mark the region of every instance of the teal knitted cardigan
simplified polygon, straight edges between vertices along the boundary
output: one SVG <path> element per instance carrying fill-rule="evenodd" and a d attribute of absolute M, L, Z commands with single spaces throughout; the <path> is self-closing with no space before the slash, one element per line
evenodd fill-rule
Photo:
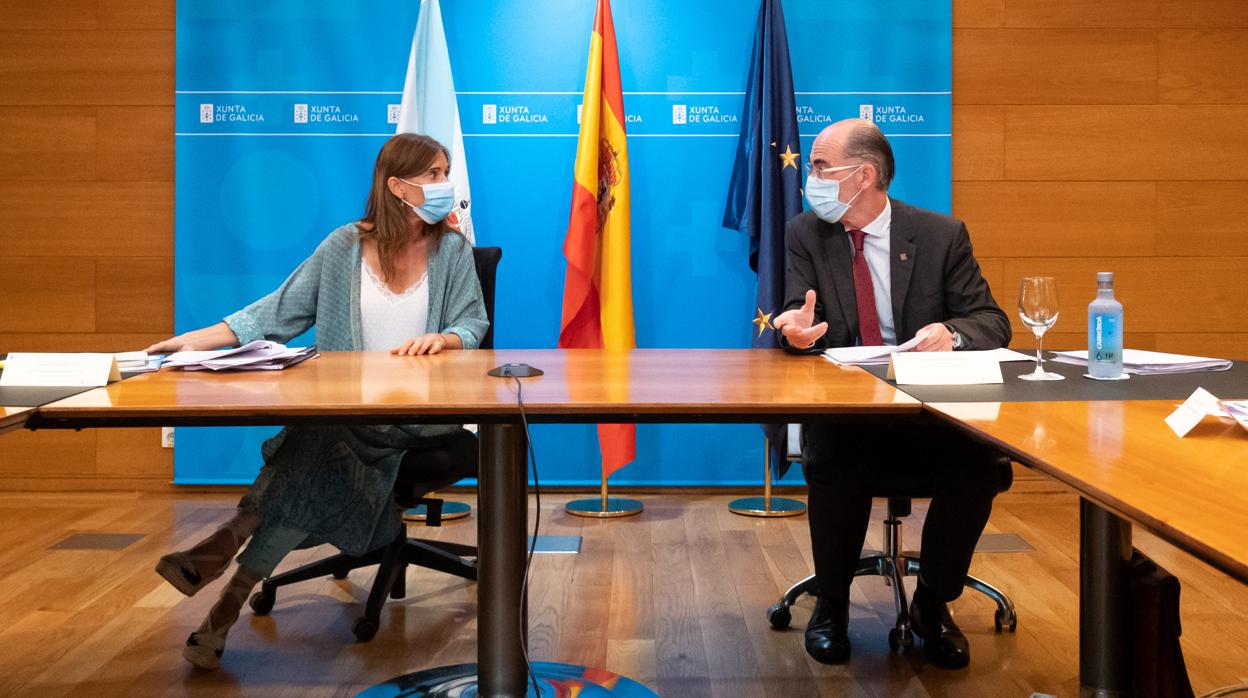
<path fill-rule="evenodd" d="M 359 227 L 353 222 L 334 230 L 278 289 L 224 319 L 242 344 L 261 339 L 285 343 L 316 325 L 318 348 L 325 351 L 357 351 L 363 349 L 359 296 L 361 268 Z M 443 237 L 437 252 L 428 259 L 429 308 L 426 333 L 454 333 L 460 337 L 464 349 L 476 349 L 489 327 L 470 245 L 463 236 L 451 233 Z"/>

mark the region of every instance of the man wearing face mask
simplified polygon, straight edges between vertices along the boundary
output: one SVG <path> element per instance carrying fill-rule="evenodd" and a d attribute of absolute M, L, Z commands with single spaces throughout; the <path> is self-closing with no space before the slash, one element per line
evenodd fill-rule
<path fill-rule="evenodd" d="M 835 346 L 898 344 L 920 335 L 919 352 L 1003 348 L 1012 336 L 1008 319 L 995 301 L 973 255 L 965 224 L 954 218 L 911 206 L 887 196 L 895 162 L 887 139 L 871 121 L 850 118 L 823 129 L 812 147 L 805 193 L 811 209 L 793 218 L 786 227 L 786 305 L 773 322 L 786 351 L 813 355 Z M 883 467 L 929 480 L 934 493 L 923 530 L 920 575 L 909 616 L 930 662 L 943 668 L 962 668 L 969 662 L 969 645 L 948 612 L 947 604 L 961 594 L 974 547 L 987 521 L 997 486 L 991 476 L 997 453 L 944 425 L 814 424 L 803 426 L 803 465 L 809 489 L 810 530 L 819 594 L 805 637 L 807 652 L 820 663 L 839 663 L 849 660 L 848 617 L 849 590 L 867 529 L 873 480 Z"/>

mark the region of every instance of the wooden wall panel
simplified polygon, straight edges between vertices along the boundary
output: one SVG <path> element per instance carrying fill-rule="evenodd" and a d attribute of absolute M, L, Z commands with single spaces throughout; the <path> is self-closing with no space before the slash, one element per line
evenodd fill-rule
<path fill-rule="evenodd" d="M 1158 76 L 1160 101 L 1167 103 L 1248 103 L 1248 73 L 1242 69 L 1248 62 L 1248 30 L 1233 31 L 1163 31 L 1158 33 Z"/>
<path fill-rule="evenodd" d="M 1154 252 L 1154 230 L 1156 185 L 1152 182 L 1101 182 L 1073 185 L 1063 182 L 963 182 L 954 189 L 953 210 L 967 223 L 977 255 L 991 257 L 1053 257 L 1153 256 Z"/>
<path fill-rule="evenodd" d="M 140 256 L 173 257 L 173 182 L 96 182 L 67 184 L 63 182 L 18 181 L 4 182 L 0 189 L 0 247 L 8 256 L 97 257 L 119 257 Z"/>
<path fill-rule="evenodd" d="M 953 12 L 953 25 L 954 29 L 961 28 L 999 27 L 1004 25 L 1005 11 L 1005 0 L 953 0 L 952 6 Z"/>
<path fill-rule="evenodd" d="M 96 474 L 96 446 L 99 430 L 85 430 L 80 432 L 40 430 L 9 432 L 0 441 L 0 487 L 4 487 L 3 479 L 11 477 L 60 477 Z"/>
<path fill-rule="evenodd" d="M 997 106 L 960 106 L 953 109 L 952 149 L 953 157 L 952 168 L 955 196 L 957 190 L 956 181 L 1001 180 L 1005 178 L 1005 108 Z"/>
<path fill-rule="evenodd" d="M 41 259 L 0 257 L 0 327 L 13 332 L 94 332 L 95 326 L 94 292 L 95 286 L 95 263 L 91 260 L 73 257 Z"/>
<path fill-rule="evenodd" d="M 1199 28 L 1206 29 L 1231 28 L 1248 28 L 1248 8 L 1243 0 L 1156 0 L 1157 4 L 1156 22 L 1158 26 L 1165 27 Z"/>
<path fill-rule="evenodd" d="M 93 180 L 96 174 L 96 114 L 94 108 L 72 107 L 0 107 L 0 180 L 58 180 L 62 181 Z"/>
<path fill-rule="evenodd" d="M 99 179 L 107 181 L 145 181 L 172 182 L 174 177 L 174 154 L 169 141 L 174 129 L 174 109 L 170 106 L 152 107 L 100 107 L 97 112 L 98 147 L 97 152 L 97 170 Z"/>
<path fill-rule="evenodd" d="M 173 103 L 174 53 L 174 35 L 172 31 L 76 31 L 56 30 L 6 31 L 0 31 L 0 64 L 4 69 L 5 80 L 0 81 L 0 105 L 168 105 Z"/>
<path fill-rule="evenodd" d="M 108 352 L 140 350 L 168 337 L 169 331 L 154 333 L 102 333 L 90 332 L 86 333 L 66 332 L 17 332 L 5 331 L 0 333 L 0 347 L 4 347 L 4 351 L 55 351 L 78 352 Z"/>
<path fill-rule="evenodd" d="M 960 29 L 954 31 L 953 96 L 954 104 L 1107 104 L 1154 103 L 1157 99 L 1157 42 L 1154 30 L 1054 29 Z"/>
<path fill-rule="evenodd" d="M 1114 0 L 1107 2 L 1090 2 L 1086 0 L 1005 0 L 1005 22 L 1008 27 L 1085 28 L 1129 28 L 1157 26 L 1158 3 L 1165 0 Z"/>
<path fill-rule="evenodd" d="M 1248 257 L 1248 181 L 1224 182 L 1157 182 L 1156 229 L 1157 254 L 1169 256 L 1193 256 L 1219 254 Z"/>
<path fill-rule="evenodd" d="M 1048 105 L 1044 106 L 1011 106 L 1006 109 L 1005 177 L 1012 180 L 1109 181 L 1140 180 L 1241 180 L 1248 174 L 1248 105 L 1152 105 L 1130 106 L 1108 105 Z"/>
<path fill-rule="evenodd" d="M 102 259 L 97 262 L 96 275 L 96 331 L 101 332 L 142 332 L 161 333 L 173 326 L 173 309 L 170 300 L 173 296 L 173 259 L 166 258 L 118 258 Z"/>

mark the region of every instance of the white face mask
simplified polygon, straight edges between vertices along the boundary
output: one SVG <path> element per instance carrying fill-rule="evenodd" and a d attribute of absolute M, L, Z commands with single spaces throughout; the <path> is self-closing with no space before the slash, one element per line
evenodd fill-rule
<path fill-rule="evenodd" d="M 858 165 L 842 180 L 827 180 L 816 177 L 813 171 L 808 175 L 805 186 L 805 192 L 806 198 L 817 217 L 829 223 L 837 223 L 849 209 L 854 201 L 865 189 L 865 185 L 846 202 L 841 202 L 839 193 L 841 181 L 854 175 L 864 165 Z"/>

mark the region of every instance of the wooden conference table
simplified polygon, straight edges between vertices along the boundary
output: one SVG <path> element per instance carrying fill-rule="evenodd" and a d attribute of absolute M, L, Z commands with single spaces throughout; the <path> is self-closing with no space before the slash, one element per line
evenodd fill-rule
<path fill-rule="evenodd" d="M 1064 483 L 1081 494 L 1080 552 L 1080 684 L 1111 694 L 1130 691 L 1130 643 L 1121 641 L 1129 632 L 1128 581 L 1132 522 L 1244 583 L 1248 583 L 1248 433 L 1235 423 L 1204 421 L 1180 440 L 1163 421 L 1175 408 L 1177 400 L 1140 400 L 1134 401 L 966 403 L 926 403 L 925 407 L 979 438 L 997 445 L 1013 458 Z"/>
<path fill-rule="evenodd" d="M 523 596 L 527 506 L 526 438 L 517 401 L 517 381 L 523 384 L 524 412 L 530 423 L 609 422 L 787 422 L 859 419 L 919 419 L 922 404 L 863 371 L 838 367 L 822 359 L 791 356 L 778 351 L 730 350 L 639 350 L 617 354 L 594 350 L 449 351 L 432 357 L 394 357 L 384 353 L 329 353 L 284 371 L 219 374 L 167 371 L 143 375 L 42 406 L 27 425 L 33 428 L 77 428 L 110 426 L 287 424 L 299 422 L 412 423 L 479 423 L 480 431 L 478 598 L 478 689 L 481 696 L 524 696 L 526 671 L 521 645 L 525 626 Z M 488 377 L 490 367 L 520 361 L 546 371 L 544 376 L 520 379 Z"/>

